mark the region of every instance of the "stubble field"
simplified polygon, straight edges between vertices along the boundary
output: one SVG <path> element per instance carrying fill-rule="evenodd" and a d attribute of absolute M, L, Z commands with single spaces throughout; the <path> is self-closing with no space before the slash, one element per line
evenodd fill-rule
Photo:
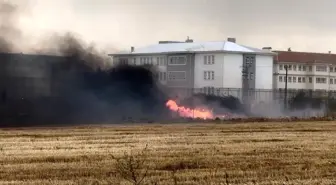
<path fill-rule="evenodd" d="M 262 123 L 218 124 L 205 123 L 193 124 L 180 124 L 162 125 L 158 124 L 95 126 L 67 127 L 57 128 L 13 129 L 0 129 L 0 184 L 98 184 L 171 184 L 225 184 L 275 184 L 279 185 L 288 184 L 304 184 L 308 185 L 319 184 L 327 185 L 336 184 L 336 122 L 304 122 L 298 123 L 293 122 L 289 123 Z"/>

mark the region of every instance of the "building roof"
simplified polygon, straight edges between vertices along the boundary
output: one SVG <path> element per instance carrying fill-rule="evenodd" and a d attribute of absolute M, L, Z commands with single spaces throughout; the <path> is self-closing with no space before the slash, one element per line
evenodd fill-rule
<path fill-rule="evenodd" d="M 318 53 L 304 52 L 284 51 L 272 51 L 278 54 L 276 55 L 278 56 L 274 56 L 275 61 L 278 62 L 286 62 L 305 63 L 336 63 L 336 54 L 326 53 Z"/>
<path fill-rule="evenodd" d="M 134 48 L 133 52 L 129 51 L 125 51 L 113 54 L 111 55 L 116 55 L 143 54 L 150 54 L 159 53 L 157 54 L 166 53 L 190 53 L 207 52 L 211 51 L 216 52 L 225 52 L 248 53 L 272 54 L 273 54 L 273 52 L 256 48 L 240 45 L 236 43 L 227 41 L 213 41 L 211 42 L 189 42 L 173 43 L 155 44 L 140 48 Z"/>

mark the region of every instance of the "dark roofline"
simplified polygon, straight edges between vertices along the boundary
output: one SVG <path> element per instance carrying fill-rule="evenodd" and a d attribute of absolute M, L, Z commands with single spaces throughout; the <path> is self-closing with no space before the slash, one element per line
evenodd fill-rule
<path fill-rule="evenodd" d="M 277 52 L 281 53 L 279 52 L 288 53 L 296 53 L 309 54 L 313 54 L 328 55 L 336 55 L 336 53 L 329 53 L 315 52 L 300 51 L 294 51 L 280 50 L 273 50 L 271 51 L 277 53 Z"/>
<path fill-rule="evenodd" d="M 187 54 L 212 53 L 223 53 L 240 54 L 255 54 L 260 55 L 273 56 L 277 55 L 277 53 L 271 52 L 263 52 L 265 51 L 257 52 L 248 52 L 232 51 L 214 50 L 210 51 L 184 51 L 166 52 L 162 52 L 144 53 L 124 53 L 108 54 L 108 56 L 117 56 L 115 57 L 122 56 L 138 56 L 155 55 L 167 55 L 172 54 L 170 55 L 177 54 Z"/>
<path fill-rule="evenodd" d="M 19 55 L 28 56 L 32 56 L 47 57 L 72 57 L 70 56 L 57 55 L 47 54 L 42 54 L 26 53 L 16 53 L 12 52 L 14 53 L 8 52 L 0 52 L 0 55 L 17 55 L 15 56 Z"/>

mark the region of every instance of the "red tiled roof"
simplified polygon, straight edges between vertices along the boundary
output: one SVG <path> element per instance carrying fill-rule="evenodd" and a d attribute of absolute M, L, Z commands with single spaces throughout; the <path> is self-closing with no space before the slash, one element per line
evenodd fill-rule
<path fill-rule="evenodd" d="M 286 62 L 305 63 L 336 63 L 336 54 L 322 53 L 314 53 L 304 52 L 286 51 L 272 51 L 278 54 L 275 57 L 274 55 L 274 60 L 277 62 Z"/>

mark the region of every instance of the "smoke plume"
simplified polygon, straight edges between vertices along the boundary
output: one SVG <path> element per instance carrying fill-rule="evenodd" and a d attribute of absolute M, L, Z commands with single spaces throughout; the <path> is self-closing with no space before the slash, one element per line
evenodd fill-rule
<path fill-rule="evenodd" d="M 19 13 L 17 5 L 1 0 L 0 3 L 0 52 L 10 52 L 14 50 L 15 46 L 14 42 L 18 40 L 21 36 L 21 32 L 17 25 L 17 24 L 19 20 L 19 16 L 20 12 Z"/>
<path fill-rule="evenodd" d="M 2 74 L 6 77 L 0 80 L 0 88 L 2 96 L 1 109 L 1 126 L 17 126 L 46 125 L 66 123 L 71 124 L 79 124 L 103 122 L 119 122 L 126 119 L 131 120 L 155 120 L 164 118 L 168 114 L 165 104 L 167 99 L 155 77 L 155 68 L 148 66 L 130 66 L 126 65 L 110 66 L 110 59 L 95 48 L 93 44 L 88 44 L 83 41 L 75 33 L 55 33 L 42 40 L 40 46 L 29 49 L 36 54 L 18 54 L 16 46 L 26 41 L 20 37 L 20 29 L 16 25 L 19 15 L 18 6 L 5 1 L 0 1 L 1 28 L 0 33 L 0 59 L 2 63 Z"/>
<path fill-rule="evenodd" d="M 109 122 L 142 121 L 167 120 L 171 115 L 165 104 L 169 98 L 156 78 L 156 69 L 152 66 L 139 66 L 119 65 L 111 67 L 110 59 L 100 51 L 96 49 L 94 45 L 85 43 L 80 37 L 73 33 L 55 33 L 40 41 L 38 46 L 29 49 L 35 54 L 20 54 L 19 46 L 25 42 L 18 23 L 21 13 L 18 5 L 12 4 L 8 1 L 0 0 L 0 57 L 1 65 L 0 72 L 3 76 L 0 80 L 1 101 L 0 106 L 0 126 L 22 126 L 64 124 L 79 124 Z M 229 113 L 247 115 L 246 111 L 240 101 L 234 97 L 223 97 L 204 95 L 195 95 L 188 99 L 181 100 L 182 104 L 192 108 L 206 106 L 212 110 L 217 115 Z M 260 112 L 265 113 L 262 109 Z"/>

